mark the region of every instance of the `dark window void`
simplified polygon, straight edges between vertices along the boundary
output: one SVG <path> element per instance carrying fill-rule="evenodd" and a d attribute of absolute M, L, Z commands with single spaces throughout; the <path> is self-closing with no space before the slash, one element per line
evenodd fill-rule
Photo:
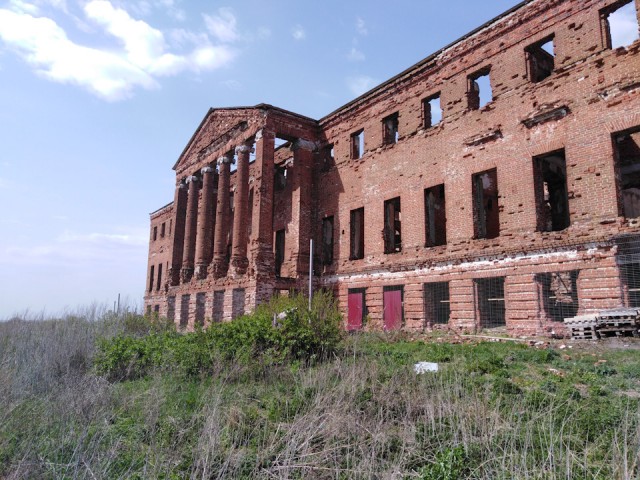
<path fill-rule="evenodd" d="M 286 188 L 287 182 L 287 169 L 282 165 L 275 166 L 274 181 L 274 191 L 282 191 Z"/>
<path fill-rule="evenodd" d="M 322 224 L 322 261 L 324 265 L 330 265 L 333 261 L 334 239 L 334 216 L 330 216 L 323 219 Z"/>
<path fill-rule="evenodd" d="M 150 293 L 153 289 L 155 273 L 155 266 L 152 265 L 150 268 L 149 283 L 148 290 Z"/>
<path fill-rule="evenodd" d="M 384 235 L 385 253 L 394 253 L 402 251 L 401 225 L 401 210 L 400 197 L 397 197 L 384 202 Z"/>
<path fill-rule="evenodd" d="M 640 129 L 634 132 L 615 134 L 614 141 L 617 176 L 619 185 L 621 214 L 628 218 L 635 218 L 640 217 Z"/>
<path fill-rule="evenodd" d="M 481 328 L 492 328 L 506 326 L 505 315 L 504 286 L 504 277 L 491 277 L 493 278 L 476 279 L 476 294 L 479 318 Z"/>
<path fill-rule="evenodd" d="M 172 219 L 170 219 L 169 227 L 169 231 L 168 234 L 171 235 L 172 231 Z"/>
<path fill-rule="evenodd" d="M 488 171 L 483 172 L 473 175 L 473 205 L 475 237 L 479 239 L 485 238 L 488 239 L 497 237 L 499 234 L 499 218 L 498 197 L 497 174 L 496 168 Z"/>
<path fill-rule="evenodd" d="M 180 327 L 183 328 L 187 326 L 188 322 L 190 302 L 190 294 L 185 294 L 181 296 L 180 315 Z"/>
<path fill-rule="evenodd" d="M 362 157 L 364 153 L 364 130 L 360 130 L 351 135 L 351 159 L 358 159 Z"/>
<path fill-rule="evenodd" d="M 626 263 L 619 266 L 620 270 L 620 274 L 625 293 L 626 301 L 626 305 L 632 308 L 640 308 L 640 263 Z"/>
<path fill-rule="evenodd" d="M 424 283 L 424 302 L 425 326 L 431 326 L 437 324 L 448 324 L 450 316 L 449 287 L 449 282 Z"/>
<path fill-rule="evenodd" d="M 468 109 L 475 110 L 481 108 L 493 100 L 490 78 L 490 69 L 484 69 L 468 77 Z"/>
<path fill-rule="evenodd" d="M 175 320 L 175 316 L 176 298 L 175 296 L 169 296 L 167 299 L 167 319 L 172 322 Z"/>
<path fill-rule="evenodd" d="M 153 241 L 156 241 L 157 239 L 157 235 L 158 231 L 157 226 L 154 226 L 152 235 Z"/>
<path fill-rule="evenodd" d="M 635 5 L 633 0 L 625 0 L 614 4 L 614 5 L 601 11 L 601 18 L 605 47 L 613 49 L 623 47 L 627 47 L 639 39 L 638 19 Z"/>
<path fill-rule="evenodd" d="M 330 170 L 335 166 L 334 145 L 330 144 L 322 148 L 320 154 L 320 168 L 321 172 L 326 172 Z"/>
<path fill-rule="evenodd" d="M 399 124 L 398 113 L 395 113 L 383 119 L 383 140 L 385 145 L 393 144 L 397 143 L 399 138 Z"/>
<path fill-rule="evenodd" d="M 156 304 L 154 307 L 154 314 L 157 318 L 159 316 L 160 306 L 161 305 Z"/>
<path fill-rule="evenodd" d="M 276 277 L 281 277 L 281 268 L 284 261 L 285 251 L 285 229 L 276 231 L 275 237 L 275 250 L 274 254 L 275 266 L 275 273 Z"/>
<path fill-rule="evenodd" d="M 205 310 L 206 294 L 203 292 L 196 294 L 196 301 L 195 320 L 195 324 L 199 326 L 204 326 Z"/>
<path fill-rule="evenodd" d="M 527 47 L 526 52 L 527 62 L 529 77 L 532 82 L 540 82 L 551 75 L 555 67 L 554 40 L 552 36 Z"/>
<path fill-rule="evenodd" d="M 441 121 L 442 117 L 442 113 L 440 97 L 440 93 L 436 94 L 427 98 L 422 101 L 423 121 L 424 128 L 429 128 L 436 125 Z"/>
<path fill-rule="evenodd" d="M 549 320 L 561 322 L 566 318 L 574 317 L 577 314 L 578 308 L 577 283 L 578 271 L 574 271 L 547 273 L 540 274 L 536 276 L 536 280 L 539 286 L 539 293 L 541 307 Z"/>
<path fill-rule="evenodd" d="M 163 266 L 162 264 L 158 264 L 158 272 L 156 286 L 156 290 L 160 291 L 162 284 L 162 274 Z"/>
<path fill-rule="evenodd" d="M 570 225 L 570 219 L 566 172 L 566 162 L 564 150 L 534 158 L 534 182 L 537 218 L 537 231 L 562 231 Z"/>
<path fill-rule="evenodd" d="M 232 319 L 234 319 L 244 315 L 245 309 L 245 289 L 241 288 L 233 289 L 232 296 Z"/>
<path fill-rule="evenodd" d="M 165 237 L 166 229 L 166 222 L 163 222 L 161 225 L 161 232 L 160 234 L 161 238 Z"/>
<path fill-rule="evenodd" d="M 444 183 L 430 188 L 425 189 L 424 193 L 425 211 L 425 226 L 426 240 L 425 245 L 429 247 L 446 244 L 446 215 L 445 194 Z"/>
<path fill-rule="evenodd" d="M 350 260 L 361 259 L 364 257 L 364 207 L 350 211 Z"/>
<path fill-rule="evenodd" d="M 213 291 L 213 305 L 212 318 L 213 322 L 222 322 L 224 313 L 224 308 L 225 290 L 219 291 Z"/>

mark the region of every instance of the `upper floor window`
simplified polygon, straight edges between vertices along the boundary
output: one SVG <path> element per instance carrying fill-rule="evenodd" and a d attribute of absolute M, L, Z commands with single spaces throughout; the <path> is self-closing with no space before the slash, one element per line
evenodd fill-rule
<path fill-rule="evenodd" d="M 497 174 L 496 169 L 493 169 L 473 175 L 473 210 L 475 238 L 482 239 L 490 239 L 499 236 L 499 214 L 498 197 Z"/>
<path fill-rule="evenodd" d="M 398 131 L 399 123 L 398 114 L 397 112 L 383 119 L 383 143 L 386 145 L 394 144 L 398 142 L 399 136 L 399 129 Z"/>
<path fill-rule="evenodd" d="M 394 253 L 402 251 L 401 225 L 401 210 L 400 197 L 397 197 L 384 202 L 384 248 L 385 253 Z"/>
<path fill-rule="evenodd" d="M 445 192 L 444 183 L 424 190 L 425 218 L 426 246 L 430 247 L 446 244 L 446 215 Z"/>
<path fill-rule="evenodd" d="M 533 82 L 539 82 L 550 76 L 555 67 L 554 37 L 550 36 L 526 48 L 527 66 L 529 79 Z"/>
<path fill-rule="evenodd" d="M 161 238 L 165 237 L 166 229 L 166 222 L 163 222 L 161 225 L 161 230 L 160 234 Z"/>
<path fill-rule="evenodd" d="M 493 96 L 490 79 L 490 67 L 487 67 L 479 71 L 468 77 L 468 86 L 467 90 L 468 102 L 468 109 L 475 110 L 483 107 L 493 100 Z"/>
<path fill-rule="evenodd" d="M 364 258 L 364 207 L 358 208 L 360 209 L 351 210 L 350 215 L 350 259 L 352 260 Z"/>
<path fill-rule="evenodd" d="M 152 240 L 155 241 L 157 240 L 158 229 L 157 226 L 155 226 L 153 227 Z"/>
<path fill-rule="evenodd" d="M 640 127 L 634 130 L 617 133 L 613 135 L 613 139 L 615 152 L 616 172 L 616 176 L 618 183 L 618 189 L 620 197 L 620 212 L 626 218 L 636 218 L 640 217 Z"/>
<path fill-rule="evenodd" d="M 601 21 L 604 39 L 605 47 L 614 49 L 616 48 L 629 46 L 640 38 L 636 8 L 633 0 L 623 0 L 601 11 Z"/>
<path fill-rule="evenodd" d="M 333 264 L 334 236 L 334 216 L 330 216 L 324 218 L 322 222 L 322 260 L 323 264 L 328 265 Z"/>
<path fill-rule="evenodd" d="M 351 159 L 358 159 L 362 157 L 364 153 L 364 130 L 362 129 L 351 135 Z"/>
<path fill-rule="evenodd" d="M 320 156 L 320 168 L 321 172 L 326 172 L 330 170 L 335 164 L 334 147 L 333 143 L 325 146 L 321 149 Z"/>
<path fill-rule="evenodd" d="M 562 231 L 570 225 L 570 220 L 566 173 L 566 163 L 564 150 L 540 156 L 534 158 L 534 182 L 537 217 L 537 231 Z"/>
<path fill-rule="evenodd" d="M 424 128 L 429 128 L 436 125 L 441 121 L 442 117 L 441 101 L 440 96 L 440 92 L 427 98 L 423 99 L 422 103 L 423 123 Z"/>

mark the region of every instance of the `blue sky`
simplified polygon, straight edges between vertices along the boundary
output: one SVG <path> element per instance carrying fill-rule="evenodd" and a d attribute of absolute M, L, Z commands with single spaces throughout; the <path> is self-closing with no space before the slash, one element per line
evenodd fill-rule
<path fill-rule="evenodd" d="M 0 204 L 0 319 L 25 310 L 55 312 L 97 301 L 111 304 L 119 293 L 140 305 L 145 283 L 149 229 L 148 213 L 172 201 L 174 180 L 172 166 L 209 107 L 270 103 L 317 119 L 518 3 L 514 0 L 337 1 L 249 0 L 222 1 L 150 0 L 14 0 L 0 4 Z"/>

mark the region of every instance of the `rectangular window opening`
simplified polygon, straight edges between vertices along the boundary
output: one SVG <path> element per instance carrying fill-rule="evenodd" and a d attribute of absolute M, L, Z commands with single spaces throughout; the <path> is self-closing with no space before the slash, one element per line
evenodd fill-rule
<path fill-rule="evenodd" d="M 634 131 L 614 134 L 614 144 L 617 176 L 620 199 L 620 213 L 626 218 L 636 218 L 640 217 L 640 128 Z"/>
<path fill-rule="evenodd" d="M 499 234 L 499 212 L 498 199 L 497 170 L 493 169 L 473 175 L 473 210 L 475 238 L 480 239 L 487 239 L 496 238 Z"/>
<path fill-rule="evenodd" d="M 176 297 L 174 296 L 169 296 L 167 299 L 167 319 L 172 322 L 175 320 L 175 309 Z"/>
<path fill-rule="evenodd" d="M 280 230 L 276 231 L 275 238 L 275 245 L 274 243 L 275 250 L 274 254 L 275 272 L 276 277 L 281 277 L 281 267 L 284 262 L 285 254 L 285 229 Z"/>
<path fill-rule="evenodd" d="M 351 135 L 351 159 L 359 159 L 363 157 L 364 151 L 364 130 L 362 129 Z"/>
<path fill-rule="evenodd" d="M 350 260 L 360 259 L 364 258 L 364 207 L 358 208 L 360 209 L 351 210 L 350 215 Z"/>
<path fill-rule="evenodd" d="M 445 192 L 444 183 L 424 190 L 425 214 L 425 225 L 426 239 L 425 246 L 430 247 L 437 246 L 446 244 L 446 215 Z"/>
<path fill-rule="evenodd" d="M 322 261 L 324 265 L 329 265 L 333 263 L 334 237 L 334 216 L 330 216 L 323 219 L 322 224 Z"/>
<path fill-rule="evenodd" d="M 537 231 L 561 231 L 570 226 L 570 216 L 566 172 L 566 161 L 565 154 L 563 150 L 534 158 L 534 182 L 537 217 Z"/>
<path fill-rule="evenodd" d="M 334 146 L 333 144 L 329 144 L 322 148 L 320 154 L 320 161 L 321 163 L 320 168 L 321 172 L 327 172 L 332 169 L 335 165 Z"/>
<path fill-rule="evenodd" d="M 536 281 L 539 285 L 540 299 L 540 303 L 544 313 L 549 320 L 563 322 L 564 319 L 576 316 L 578 309 L 577 283 L 578 273 L 577 269 L 572 271 L 545 273 L 536 275 Z"/>
<path fill-rule="evenodd" d="M 155 241 L 157 240 L 157 236 L 158 230 L 157 226 L 154 226 L 153 228 L 153 232 L 152 237 L 153 241 Z"/>
<path fill-rule="evenodd" d="M 601 12 L 603 31 L 606 47 L 612 49 L 629 46 L 635 42 L 640 38 L 640 34 L 638 26 L 638 19 L 634 0 L 625 0 L 627 1 L 619 2 Z"/>
<path fill-rule="evenodd" d="M 237 288 L 232 290 L 232 319 L 234 319 L 244 315 L 245 311 L 245 288 Z"/>
<path fill-rule="evenodd" d="M 166 222 L 163 222 L 161 225 L 161 231 L 160 235 L 162 239 L 163 238 L 165 237 L 166 229 Z"/>
<path fill-rule="evenodd" d="M 201 292 L 196 294 L 196 303 L 195 320 L 195 324 L 199 326 L 204 326 L 205 313 L 206 293 Z"/>
<path fill-rule="evenodd" d="M 287 168 L 283 165 L 276 165 L 274 175 L 274 191 L 282 191 L 286 188 L 287 182 Z"/>
<path fill-rule="evenodd" d="M 540 82 L 551 75 L 555 67 L 554 37 L 552 36 L 544 39 L 526 48 L 527 65 L 529 72 L 529 77 L 532 82 Z"/>
<path fill-rule="evenodd" d="M 155 266 L 152 265 L 150 268 L 149 282 L 148 291 L 151 292 L 152 292 L 154 283 L 155 270 Z"/>
<path fill-rule="evenodd" d="M 162 264 L 158 264 L 158 273 L 157 278 L 156 289 L 158 292 L 161 288 L 162 284 L 162 276 L 163 266 Z"/>
<path fill-rule="evenodd" d="M 479 317 L 479 324 L 481 328 L 494 328 L 506 326 L 505 313 L 504 286 L 505 277 L 491 277 L 493 278 L 476 279 L 476 291 L 477 305 Z"/>
<path fill-rule="evenodd" d="M 180 315 L 180 328 L 184 328 L 188 325 L 190 302 L 190 294 L 185 294 L 181 296 Z"/>
<path fill-rule="evenodd" d="M 223 290 L 213 291 L 213 305 L 212 318 L 213 322 L 219 323 L 223 321 L 224 309 L 225 291 Z"/>
<path fill-rule="evenodd" d="M 493 96 L 490 79 L 490 71 L 488 68 L 480 71 L 475 74 L 468 77 L 468 108 L 472 110 L 476 110 L 483 107 L 493 100 Z"/>
<path fill-rule="evenodd" d="M 442 119 L 442 110 L 441 106 L 440 93 L 436 94 L 423 100 L 422 104 L 423 108 L 423 120 L 424 128 L 429 128 L 438 124 Z"/>
<path fill-rule="evenodd" d="M 384 231 L 385 253 L 394 253 L 402 251 L 401 225 L 401 210 L 400 197 L 397 197 L 384 202 Z"/>
<path fill-rule="evenodd" d="M 389 145 L 397 143 L 399 138 L 399 118 L 397 112 L 383 119 L 383 141 L 385 145 Z"/>
<path fill-rule="evenodd" d="M 432 326 L 438 324 L 448 324 L 450 317 L 449 282 L 424 283 L 424 304 L 425 326 Z"/>

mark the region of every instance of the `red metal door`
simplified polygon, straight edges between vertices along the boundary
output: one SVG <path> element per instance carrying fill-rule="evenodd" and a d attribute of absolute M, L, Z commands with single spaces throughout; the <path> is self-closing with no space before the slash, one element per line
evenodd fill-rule
<path fill-rule="evenodd" d="M 348 292 L 348 312 L 347 331 L 359 330 L 362 326 L 363 316 L 364 293 L 360 291 L 358 292 Z"/>
<path fill-rule="evenodd" d="M 383 313 L 384 328 L 386 331 L 393 330 L 399 330 L 402 326 L 402 319 L 403 315 L 402 308 L 402 291 L 401 287 L 396 289 L 384 289 L 383 300 L 384 315 Z"/>

